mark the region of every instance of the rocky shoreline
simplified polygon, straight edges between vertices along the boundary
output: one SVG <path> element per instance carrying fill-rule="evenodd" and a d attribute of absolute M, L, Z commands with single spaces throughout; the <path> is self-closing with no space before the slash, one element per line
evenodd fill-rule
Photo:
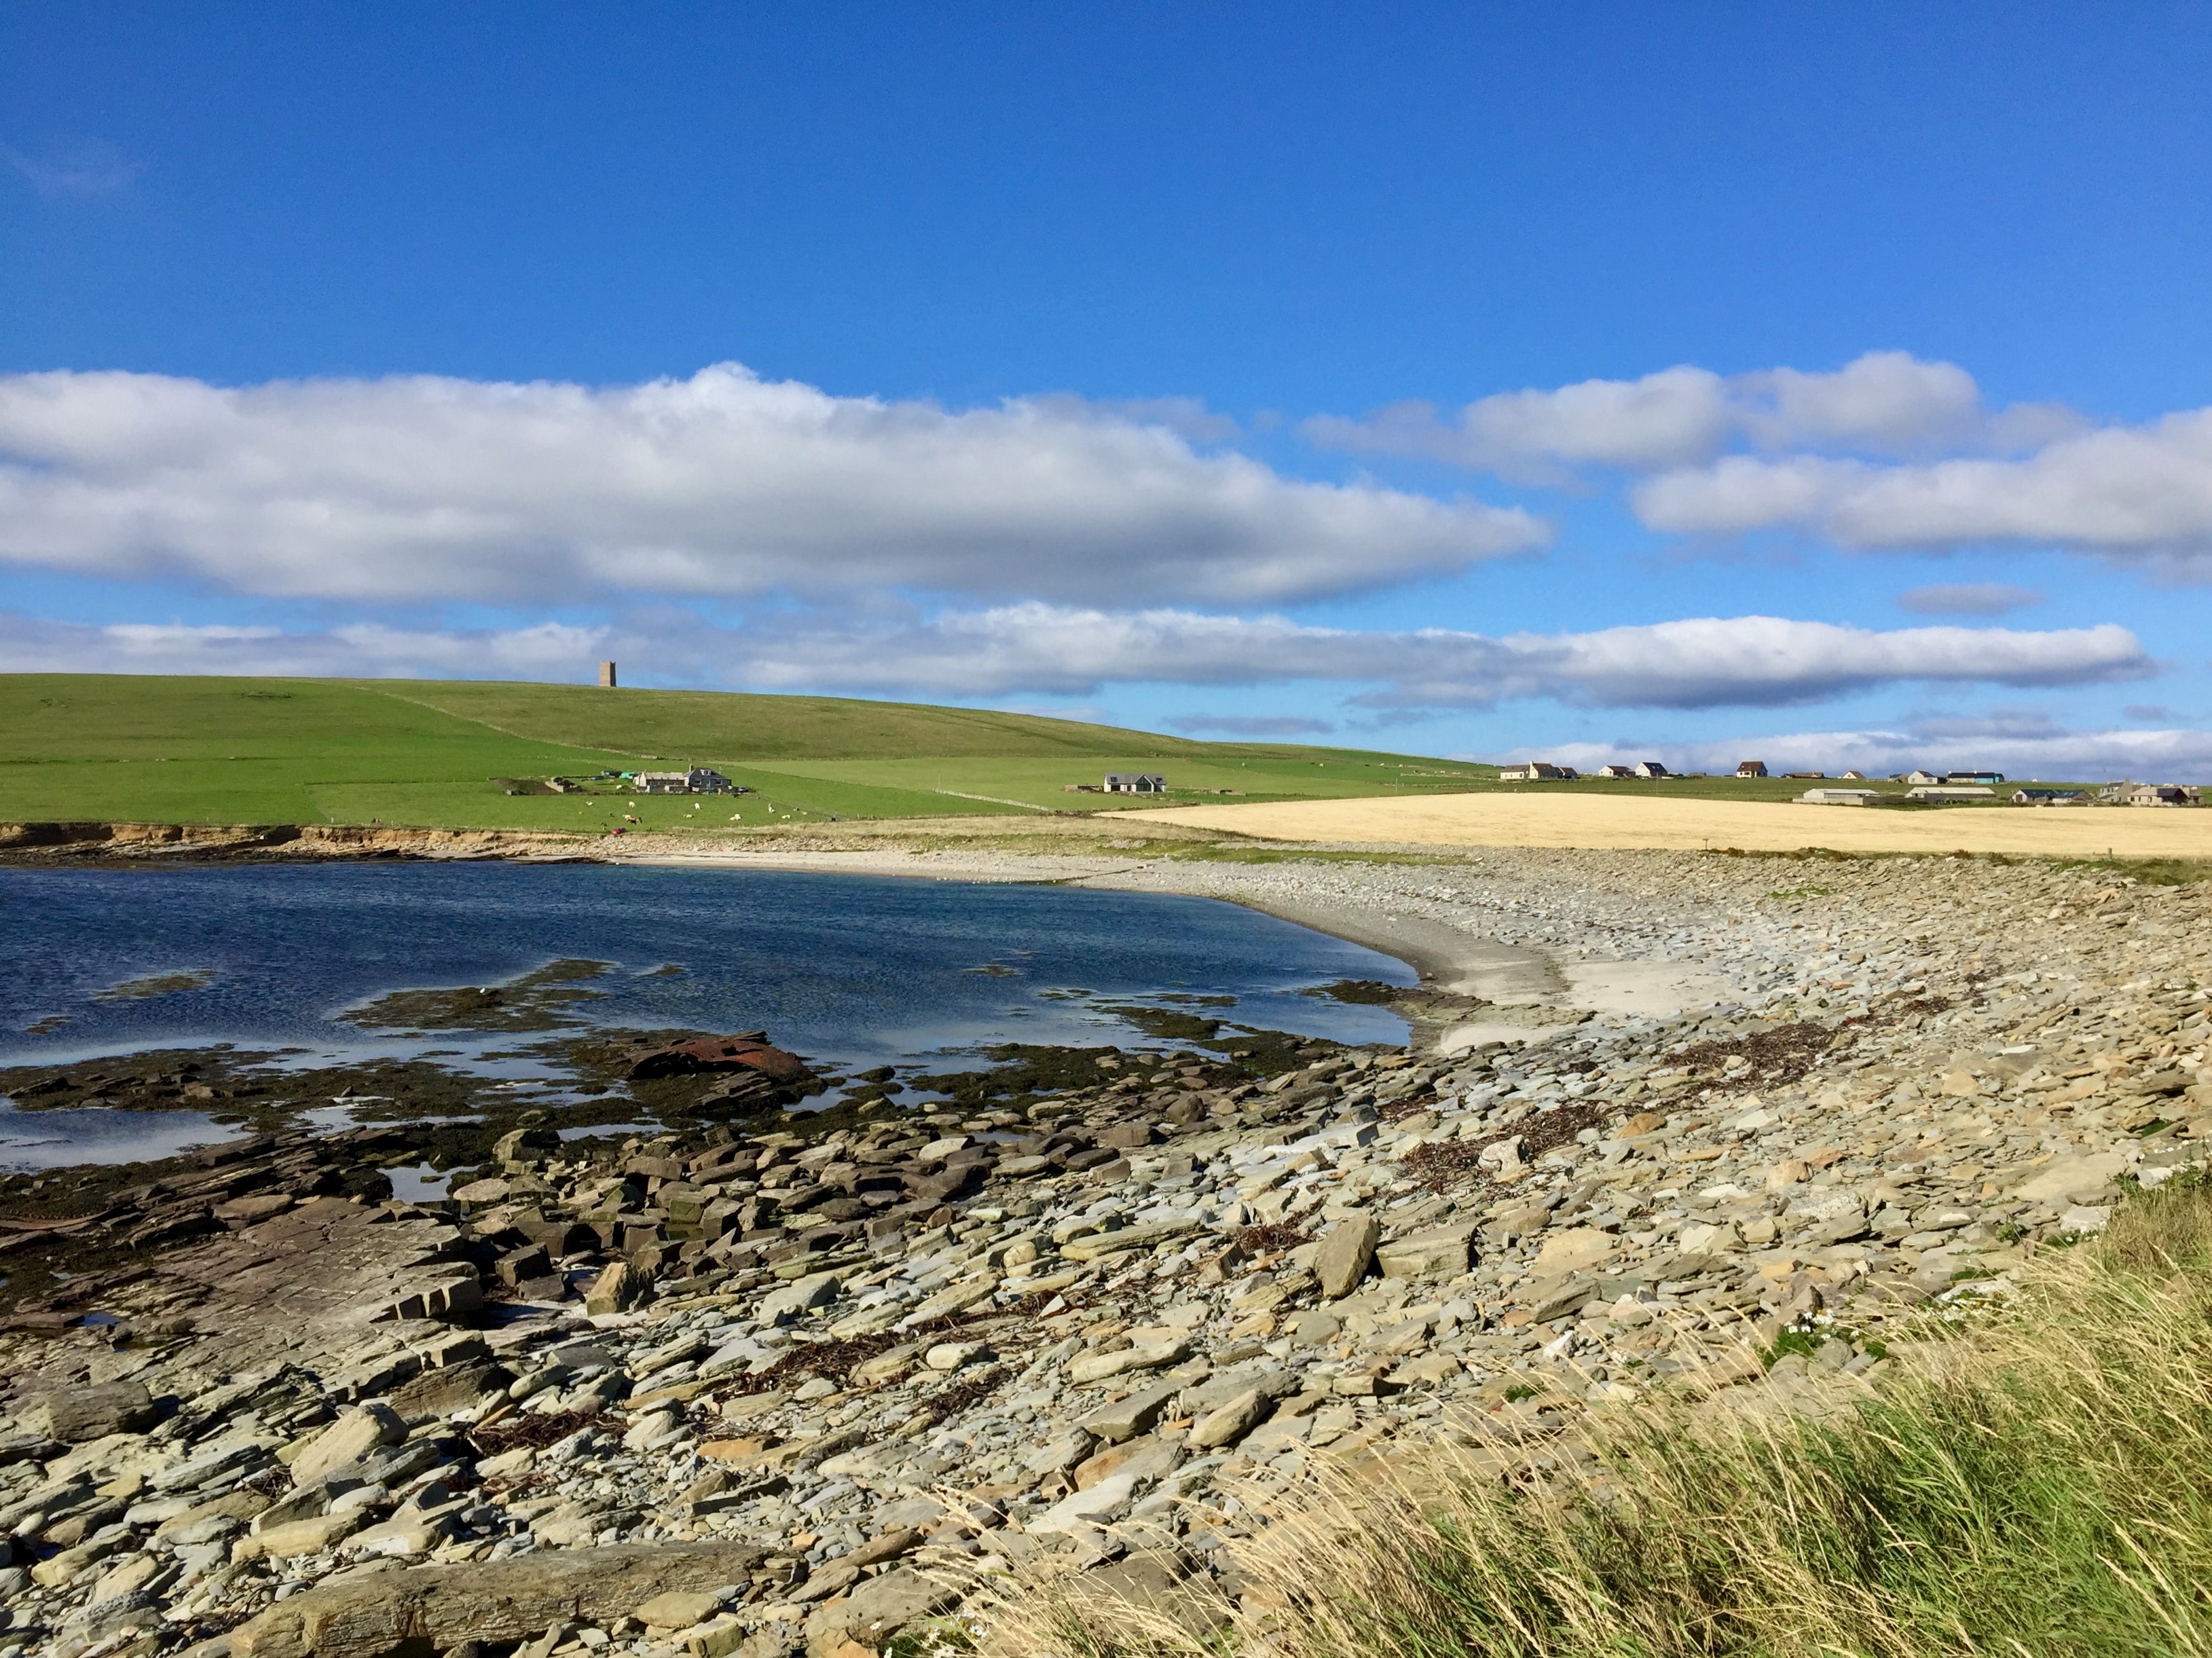
<path fill-rule="evenodd" d="M 1170 1053 L 1099 1051 L 917 1108 L 863 1102 L 823 1120 L 788 1112 L 577 1151 L 538 1124 L 510 1128 L 447 1204 L 395 1203 L 374 1183 L 386 1128 L 267 1137 L 179 1159 L 104 1265 L 0 1333 L 1 1656 L 436 1652 L 861 1657 L 945 1618 L 987 1618 L 994 1588 L 1142 1600 L 1194 1629 L 1217 1626 L 1247 1590 L 1238 1546 L 1266 1524 L 1266 1492 L 1330 1464 L 1382 1468 L 1395 1447 L 1448 1438 L 1505 1474 L 1531 1457 L 1568 1457 L 1588 1414 L 1661 1391 L 1817 1411 L 1842 1387 L 1877 1387 L 1930 1315 L 2002 1297 L 2036 1252 L 2102 1225 L 2129 1181 L 2154 1186 L 2200 1161 L 2212 1121 L 2201 944 L 2212 887 L 2148 885 L 2107 869 L 1982 861 L 1492 852 L 1446 861 L 1119 859 L 1087 850 L 1057 878 L 1191 892 L 1427 938 L 1429 1015 L 1405 1051 L 1194 1031 Z M 105 1207 L 15 1227 L 119 1231 Z"/>

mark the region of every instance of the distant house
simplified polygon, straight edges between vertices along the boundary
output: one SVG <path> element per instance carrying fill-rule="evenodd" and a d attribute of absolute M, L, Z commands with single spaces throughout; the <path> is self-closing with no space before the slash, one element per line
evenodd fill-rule
<path fill-rule="evenodd" d="M 2202 790 L 2179 786 L 2123 782 L 2100 789 L 2098 798 L 2099 804 L 2152 807 L 2174 807 L 2195 805 L 2201 803 Z"/>
<path fill-rule="evenodd" d="M 630 779 L 637 793 L 653 794 L 722 793 L 740 792 L 725 774 L 713 769 L 694 767 L 683 771 L 652 771 L 635 773 Z"/>
<path fill-rule="evenodd" d="M 1662 779 L 1670 775 L 1667 768 L 1661 762 L 1655 761 L 1645 761 L 1638 763 L 1632 769 L 1637 777 L 1645 779 Z"/>
<path fill-rule="evenodd" d="M 1601 768 L 1596 775 L 1608 779 L 1632 779 L 1637 774 L 1633 768 L 1623 765 L 1609 764 Z"/>
<path fill-rule="evenodd" d="M 2002 773 L 1993 771 L 1955 771 L 1946 774 L 1942 780 L 1948 785 L 1995 786 L 2002 785 L 2006 780 Z"/>
<path fill-rule="evenodd" d="M 1910 788 L 1906 793 L 1909 799 L 1932 804 L 1956 804 L 1995 799 L 1995 791 L 1988 787 L 1972 786 L 1924 785 Z"/>
<path fill-rule="evenodd" d="M 1572 780 L 1578 774 L 1574 768 L 1533 761 L 1504 768 L 1499 770 L 1499 781 L 1509 781 L 1553 780 Z"/>
<path fill-rule="evenodd" d="M 1843 780 L 1865 780 L 1865 774 L 1863 771 L 1854 768 L 1839 774 Z"/>
<path fill-rule="evenodd" d="M 2063 806 L 2086 805 L 2089 802 L 2086 791 L 2051 788 L 2022 788 L 2014 791 L 2011 797 L 2014 805 L 2026 806 Z"/>
<path fill-rule="evenodd" d="M 1871 805 L 1879 799 L 1878 792 L 1873 790 L 1833 787 L 1818 787 L 1807 790 L 1800 798 L 1801 803 L 1826 805 L 1863 807 Z"/>
<path fill-rule="evenodd" d="M 1734 774 L 1739 779 L 1765 778 L 1771 775 L 1765 762 L 1754 760 L 1740 761 Z"/>
<path fill-rule="evenodd" d="M 1922 768 L 1916 768 L 1905 774 L 1895 774 L 1893 780 L 1914 787 L 1935 786 L 1942 785 L 1946 780 L 1942 774 L 1933 773 Z"/>
<path fill-rule="evenodd" d="M 1103 787 L 1104 793 L 1164 793 L 1166 790 L 1164 775 L 1155 774 L 1115 773 L 1105 774 Z"/>

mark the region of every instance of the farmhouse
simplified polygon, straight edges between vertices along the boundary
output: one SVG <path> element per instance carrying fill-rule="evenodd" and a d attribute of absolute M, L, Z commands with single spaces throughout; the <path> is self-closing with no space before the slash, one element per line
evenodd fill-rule
<path fill-rule="evenodd" d="M 637 793 L 653 794 L 723 793 L 739 792 L 726 775 L 709 768 L 694 767 L 684 771 L 639 772 L 631 780 Z"/>
<path fill-rule="evenodd" d="M 2179 786 L 2124 782 L 2108 786 L 2098 791 L 2099 804 L 2151 807 L 2173 807 L 2196 805 L 2201 802 L 2201 790 Z"/>
<path fill-rule="evenodd" d="M 1578 774 L 1573 768 L 1557 766 L 1546 762 L 1532 761 L 1517 765 L 1501 768 L 1498 775 L 1501 781 L 1553 780 L 1574 780 Z"/>
<path fill-rule="evenodd" d="M 1995 792 L 1991 788 L 1975 786 L 1955 786 L 1939 785 L 1924 785 L 1910 788 L 1906 793 L 1909 799 L 1932 804 L 1957 804 L 1995 799 Z"/>
<path fill-rule="evenodd" d="M 2085 791 L 2075 789 L 2044 788 L 2031 788 L 2016 789 L 2011 797 L 2014 805 L 2027 806 L 2064 806 L 2084 805 L 2089 802 Z"/>
<path fill-rule="evenodd" d="M 1870 789 L 1836 787 L 1816 787 L 1807 790 L 1800 798 L 1802 803 L 1827 805 L 1863 807 L 1871 805 L 1879 799 L 1878 792 Z"/>
<path fill-rule="evenodd" d="M 1734 774 L 1739 779 L 1765 778 L 1770 775 L 1769 769 L 1764 762 L 1756 760 L 1748 760 L 1739 762 Z"/>
<path fill-rule="evenodd" d="M 1670 775 L 1668 768 L 1661 762 L 1652 760 L 1638 762 L 1632 769 L 1637 777 L 1648 780 L 1666 778 Z"/>
<path fill-rule="evenodd" d="M 1164 774 L 1133 773 L 1109 773 L 1104 777 L 1103 792 L 1109 793 L 1164 793 L 1167 791 Z"/>

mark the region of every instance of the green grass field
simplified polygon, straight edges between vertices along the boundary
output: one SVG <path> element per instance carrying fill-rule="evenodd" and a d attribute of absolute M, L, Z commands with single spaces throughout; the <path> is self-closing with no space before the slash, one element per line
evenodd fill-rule
<path fill-rule="evenodd" d="M 1029 815 L 1222 800 L 1273 801 L 1502 790 L 1766 800 L 1794 798 L 1804 781 L 1723 777 L 1499 784 L 1493 767 L 1352 750 L 1278 744 L 1207 743 L 1017 714 L 858 700 L 480 682 L 365 681 L 0 674 L 0 821 L 106 821 L 214 823 L 373 823 L 418 827 L 604 830 L 635 819 L 641 829 L 750 828 L 839 819 Z M 507 793 L 496 781 L 695 764 L 714 766 L 754 793 L 736 799 Z M 1164 772 L 1171 790 L 1165 800 L 1066 792 L 1109 770 Z"/>
<path fill-rule="evenodd" d="M 1174 792 L 1163 805 L 1223 798 L 1279 800 L 1468 789 L 1494 779 L 1493 768 L 1352 750 L 1266 744 L 1211 744 L 1020 714 L 866 701 L 507 683 L 0 674 L 0 820 L 258 823 L 379 822 L 403 826 L 600 830 L 634 818 L 647 829 L 751 827 L 839 819 L 1095 811 L 1137 801 L 1065 790 L 1115 769 L 1164 772 Z M 734 799 L 508 793 L 495 781 L 694 764 L 713 765 L 756 793 Z"/>

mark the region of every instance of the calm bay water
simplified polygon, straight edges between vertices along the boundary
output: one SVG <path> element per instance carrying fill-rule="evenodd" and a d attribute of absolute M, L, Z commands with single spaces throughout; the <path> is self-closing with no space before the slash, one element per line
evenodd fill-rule
<path fill-rule="evenodd" d="M 1389 1012 L 1299 993 L 1340 978 L 1414 981 L 1405 964 L 1351 944 L 1218 901 L 1029 885 L 981 885 L 775 872 L 429 864 L 85 871 L 0 870 L 0 1065 L 59 1064 L 138 1049 L 228 1042 L 243 1048 L 299 1048 L 298 1064 L 435 1050 L 450 1065 L 526 1080 L 544 1066 L 515 1052 L 542 1038 L 443 1030 L 413 1036 L 365 1030 L 335 1017 L 392 990 L 501 984 L 561 958 L 612 963 L 574 1015 L 595 1025 L 769 1030 L 776 1042 L 843 1069 L 932 1059 L 999 1042 L 1142 1045 L 1149 1039 L 1101 1005 L 1228 996 L 1232 1003 L 1191 1010 L 1235 1023 L 1357 1042 L 1402 1040 L 1405 1026 Z M 47 1140 L 38 1163 L 115 1156 L 126 1113 L 0 1113 L 0 1163 L 25 1163 L 27 1140 Z M 171 1139 L 191 1113 L 162 1114 Z"/>

